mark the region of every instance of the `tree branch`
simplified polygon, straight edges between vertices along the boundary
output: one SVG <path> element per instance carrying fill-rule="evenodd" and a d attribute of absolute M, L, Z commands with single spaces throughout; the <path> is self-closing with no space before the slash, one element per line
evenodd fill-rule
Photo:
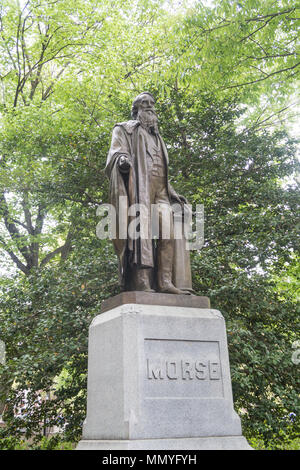
<path fill-rule="evenodd" d="M 7 246 L 3 239 L 0 238 L 0 244 L 1 242 L 6 252 L 17 266 L 24 274 L 28 275 L 30 271 L 28 267 L 23 264 L 20 260 Z"/>
<path fill-rule="evenodd" d="M 33 235 L 34 233 L 34 229 L 32 223 L 32 219 L 31 214 L 29 209 L 28 192 L 29 191 L 24 191 L 23 198 L 23 199 L 21 202 L 21 203 L 23 210 L 28 231 L 30 235 Z"/>
<path fill-rule="evenodd" d="M 66 259 L 68 255 L 71 250 L 71 241 L 73 234 L 71 227 L 70 229 L 67 236 L 66 241 L 63 245 L 59 247 L 52 252 L 48 253 L 43 259 L 40 264 L 41 268 L 46 265 L 49 261 L 57 255 L 60 254 L 62 259 Z"/>
<path fill-rule="evenodd" d="M 246 39 L 251 39 L 251 37 L 257 33 L 259 31 L 268 25 L 268 23 L 273 19 L 272 17 L 270 18 L 266 21 L 265 22 L 264 24 L 252 32 L 248 35 L 242 38 L 239 42 L 242 42 L 248 40 Z"/>
<path fill-rule="evenodd" d="M 23 237 L 20 233 L 16 226 L 12 221 L 10 217 L 8 206 L 5 198 L 4 191 L 0 195 L 0 207 L 6 228 L 12 240 L 17 242 L 17 247 L 20 252 L 26 260 L 29 269 L 30 269 L 32 261 L 28 248 L 28 247 L 24 245 L 23 241 Z"/>
<path fill-rule="evenodd" d="M 291 70 L 292 70 L 299 66 L 300 64 L 300 62 L 299 62 L 294 65 L 293 66 L 282 69 L 276 71 L 266 75 L 265 77 L 254 80 L 247 82 L 220 88 L 223 90 L 240 87 L 250 85 L 267 79 L 277 74 Z"/>
<path fill-rule="evenodd" d="M 261 21 L 267 18 L 275 18 L 275 17 L 287 14 L 289 14 L 296 10 L 296 8 L 294 7 L 287 10 L 282 11 L 266 15 L 262 16 L 258 16 L 244 20 L 247 22 L 256 21 Z"/>
<path fill-rule="evenodd" d="M 34 235 L 38 235 L 41 234 L 45 217 L 46 217 L 46 209 L 45 205 L 41 204 L 40 204 L 38 208 L 38 212 L 36 220 L 36 223 L 34 231 Z"/>

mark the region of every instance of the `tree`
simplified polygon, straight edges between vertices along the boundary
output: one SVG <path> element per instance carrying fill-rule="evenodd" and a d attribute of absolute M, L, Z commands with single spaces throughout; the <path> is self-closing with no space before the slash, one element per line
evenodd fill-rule
<path fill-rule="evenodd" d="M 83 201 L 87 204 L 101 198 L 101 186 L 104 176 L 98 161 L 98 149 L 107 146 L 108 133 L 114 122 L 114 107 L 120 108 L 117 83 L 131 73 L 126 67 L 127 60 L 131 60 L 133 69 L 149 49 L 149 41 L 155 40 L 155 35 L 134 51 L 127 49 L 123 54 L 123 64 L 119 60 L 120 52 L 132 37 L 143 37 L 145 29 L 149 30 L 149 24 L 142 25 L 143 16 L 152 15 L 157 1 L 148 2 L 144 13 L 144 2 L 138 2 L 136 13 L 131 13 L 134 24 L 129 29 L 124 19 L 124 12 L 129 10 L 130 2 L 112 6 L 109 1 L 99 3 L 94 1 L 37 2 L 28 0 L 22 6 L 17 2 L 8 1 L 3 3 L 0 15 L 2 68 L 6 71 L 1 75 L 3 101 L 1 107 L 0 186 L 0 208 L 1 222 L 0 245 L 19 269 L 27 276 L 34 270 L 42 268 L 57 255 L 67 258 L 76 226 L 74 220 L 74 203 Z M 61 220 L 54 230 L 49 229 L 57 217 Z M 151 30 L 155 30 L 153 15 Z M 115 80 L 114 89 L 110 84 Z"/>
<path fill-rule="evenodd" d="M 220 97 L 239 96 L 239 102 L 249 105 L 247 120 L 257 127 L 280 123 L 287 112 L 290 117 L 295 111 L 293 107 L 299 103 L 293 94 L 297 89 L 300 62 L 297 44 L 297 31 L 299 23 L 299 8 L 293 1 L 287 0 L 276 2 L 269 0 L 263 2 L 234 0 L 227 2 L 215 2 L 215 8 L 203 7 L 202 2 L 198 2 L 170 32 L 168 56 L 168 67 L 163 72 L 167 80 L 176 76 L 176 83 L 183 87 L 204 92 L 209 91 Z M 159 69 L 156 74 L 162 74 Z"/>

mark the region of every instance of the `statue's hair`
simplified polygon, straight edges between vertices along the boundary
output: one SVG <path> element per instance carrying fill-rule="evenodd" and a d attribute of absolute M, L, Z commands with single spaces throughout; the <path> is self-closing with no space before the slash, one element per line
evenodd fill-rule
<path fill-rule="evenodd" d="M 141 99 L 141 96 L 146 94 L 147 95 L 151 96 L 155 102 L 155 100 L 153 96 L 150 92 L 142 92 L 134 99 L 131 110 L 131 115 L 133 119 L 136 119 L 138 111 L 138 105 Z"/>

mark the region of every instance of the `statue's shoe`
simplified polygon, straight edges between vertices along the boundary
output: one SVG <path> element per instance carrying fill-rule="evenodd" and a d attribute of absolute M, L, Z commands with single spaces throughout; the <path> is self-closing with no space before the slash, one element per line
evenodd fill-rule
<path fill-rule="evenodd" d="M 178 294 L 186 294 L 186 292 L 179 289 L 175 287 L 172 283 L 168 283 L 168 284 L 162 286 L 159 290 L 161 293 Z"/>
<path fill-rule="evenodd" d="M 195 295 L 194 291 L 193 291 L 189 289 L 182 289 L 181 292 L 182 294 L 195 296 Z"/>

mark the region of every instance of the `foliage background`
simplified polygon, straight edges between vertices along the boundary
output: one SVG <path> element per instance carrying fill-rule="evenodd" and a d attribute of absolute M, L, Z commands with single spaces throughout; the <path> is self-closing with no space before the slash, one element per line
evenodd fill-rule
<path fill-rule="evenodd" d="M 293 346 L 299 335 L 298 205 L 299 195 L 296 178 L 298 166 L 296 133 L 289 132 L 297 116 L 297 90 L 299 67 L 297 36 L 299 9 L 293 1 L 250 0 L 205 2 L 195 1 L 186 2 L 149 0 L 122 1 L 94 0 L 24 1 L 2 0 L 0 8 L 0 259 L 1 263 L 0 338 L 6 343 L 6 363 L 1 366 L 1 400 L 5 403 L 3 436 L 41 436 L 45 428 L 55 424 L 63 427 L 65 440 L 77 441 L 80 436 L 86 401 L 87 331 L 92 318 L 99 313 L 102 300 L 118 292 L 116 259 L 109 241 L 96 239 L 96 206 L 108 200 L 108 184 L 103 172 L 113 124 L 129 118 L 132 99 L 143 90 L 151 91 L 156 98 L 161 131 L 170 153 L 170 178 L 175 188 L 193 204 L 202 203 L 205 208 L 205 244 L 201 251 L 192 253 L 193 283 L 196 292 L 211 297 L 212 306 L 221 310 L 226 319 L 235 406 L 241 417 L 245 436 L 264 446 L 279 446 L 299 433 L 298 366 L 292 362 Z M 27 406 L 24 413 L 17 412 L 26 393 Z"/>

